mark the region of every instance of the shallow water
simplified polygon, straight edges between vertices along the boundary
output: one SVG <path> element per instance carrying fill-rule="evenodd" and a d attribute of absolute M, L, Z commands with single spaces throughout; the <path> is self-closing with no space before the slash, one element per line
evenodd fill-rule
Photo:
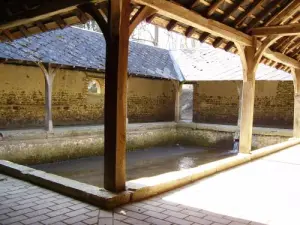
<path fill-rule="evenodd" d="M 233 151 L 216 149 L 195 147 L 185 147 L 177 145 L 179 146 L 151 148 L 127 153 L 127 181 L 143 177 L 149 177 L 172 171 L 177 171 L 194 167 L 210 162 L 234 155 Z M 104 160 L 103 156 L 97 156 L 95 157 L 91 157 L 45 164 L 35 165 L 31 167 L 51 173 L 101 187 L 103 186 L 103 176 Z"/>

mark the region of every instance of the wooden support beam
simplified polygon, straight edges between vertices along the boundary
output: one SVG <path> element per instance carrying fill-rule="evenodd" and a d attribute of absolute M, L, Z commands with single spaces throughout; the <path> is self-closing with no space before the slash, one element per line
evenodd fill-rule
<path fill-rule="evenodd" d="M 255 47 L 243 47 L 236 43 L 241 59 L 243 68 L 243 80 L 242 99 L 241 110 L 240 129 L 240 133 L 239 152 L 248 154 L 251 152 L 252 138 L 253 119 L 254 111 L 255 87 L 255 75 L 257 66 L 257 62 L 254 62 L 255 52 Z"/>
<path fill-rule="evenodd" d="M 84 12 L 90 14 L 91 17 L 96 21 L 102 32 L 105 39 L 108 40 L 108 27 L 106 19 L 95 6 L 96 5 L 90 4 L 85 4 L 78 7 L 78 8 Z"/>
<path fill-rule="evenodd" d="M 240 153 L 250 153 L 251 150 L 252 138 L 253 118 L 254 112 L 255 86 L 255 76 L 259 63 L 263 56 L 264 51 L 273 43 L 280 37 L 276 36 L 270 36 L 261 43 L 258 43 L 254 37 L 253 40 L 253 47 L 246 47 L 242 46 L 238 43 L 235 43 L 235 47 L 236 46 L 241 59 L 243 70 L 243 83 L 242 100 L 241 109 L 240 132 Z"/>
<path fill-rule="evenodd" d="M 278 35 L 284 36 L 288 36 L 299 35 L 300 33 L 300 24 L 290 24 L 286 25 L 272 26 L 267 27 L 263 27 L 253 28 L 252 31 L 252 35 L 259 36 Z"/>
<path fill-rule="evenodd" d="M 42 71 L 44 76 L 45 82 L 45 130 L 48 132 L 53 132 L 52 110 L 52 96 L 53 82 L 58 69 L 58 67 L 52 67 L 51 64 L 45 64 L 40 62 L 38 63 L 37 63 L 39 67 Z"/>
<path fill-rule="evenodd" d="M 155 10 L 151 8 L 146 6 L 142 6 L 140 10 L 134 15 L 130 22 L 129 33 L 129 35 L 131 35 L 138 24 L 144 20 L 148 17 L 156 13 L 156 10 Z"/>
<path fill-rule="evenodd" d="M 294 121 L 293 132 L 293 136 L 297 138 L 300 138 L 300 69 L 297 69 L 291 68 L 293 77 L 294 87 Z"/>
<path fill-rule="evenodd" d="M 108 5 L 108 25 L 107 32 L 109 38 L 106 39 L 106 64 L 105 87 L 105 105 L 104 110 L 105 117 L 104 166 L 104 188 L 113 192 L 120 192 L 125 190 L 126 172 L 126 124 L 127 86 L 128 51 L 129 45 L 130 5 L 130 0 L 121 0 L 117 1 L 110 1 Z"/>

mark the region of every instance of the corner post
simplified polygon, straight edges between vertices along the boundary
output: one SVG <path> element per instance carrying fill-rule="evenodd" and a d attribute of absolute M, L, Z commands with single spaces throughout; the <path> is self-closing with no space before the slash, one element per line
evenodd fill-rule
<path fill-rule="evenodd" d="M 294 114 L 293 133 L 293 137 L 298 138 L 300 138 L 300 69 L 297 69 L 291 68 L 293 77 L 294 89 Z"/>
<path fill-rule="evenodd" d="M 130 1 L 131 0 L 120 0 L 116 1 L 108 1 L 108 21 L 107 28 L 106 51 L 105 100 L 105 116 L 104 165 L 104 188 L 113 192 L 120 192 L 125 190 L 126 174 L 126 129 L 127 107 L 127 76 L 128 58 L 129 36 Z"/>
<path fill-rule="evenodd" d="M 180 98 L 182 90 L 182 84 L 180 82 L 176 82 L 175 87 L 175 122 L 177 122 L 177 124 L 180 120 Z"/>

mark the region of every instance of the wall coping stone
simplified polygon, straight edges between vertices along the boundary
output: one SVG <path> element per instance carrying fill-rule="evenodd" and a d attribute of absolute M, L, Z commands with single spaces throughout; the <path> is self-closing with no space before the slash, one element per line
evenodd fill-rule
<path fill-rule="evenodd" d="M 105 133 L 104 132 L 104 125 L 91 125 L 87 126 L 73 126 L 55 127 L 53 133 L 48 133 L 42 129 L 29 129 L 7 130 L 0 130 L 4 137 L 4 141 L 19 140 L 44 139 L 53 138 L 57 138 L 77 136 L 91 136 Z M 146 130 L 164 129 L 168 128 L 170 129 L 181 128 L 188 128 L 200 130 L 210 130 L 224 132 L 229 132 L 233 133 L 238 131 L 238 127 L 234 125 L 210 124 L 189 122 L 183 121 L 177 122 L 164 122 L 142 123 L 136 123 L 128 124 L 127 129 L 130 132 Z M 292 137 L 293 133 L 292 129 L 271 128 L 255 127 L 253 129 L 253 135 L 262 135 L 279 136 Z"/>
<path fill-rule="evenodd" d="M 225 132 L 229 132 L 233 133 L 238 131 L 238 126 L 234 125 L 211 124 L 199 123 L 189 122 L 181 121 L 177 124 L 177 128 L 190 128 L 200 130 L 209 130 Z M 277 136 L 281 136 L 292 137 L 293 135 L 293 130 L 291 129 L 273 128 L 257 127 L 253 127 L 253 135 L 264 135 Z"/>

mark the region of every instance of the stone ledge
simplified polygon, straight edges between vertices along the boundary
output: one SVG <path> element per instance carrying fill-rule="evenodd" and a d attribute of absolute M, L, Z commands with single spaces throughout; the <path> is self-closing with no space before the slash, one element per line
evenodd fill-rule
<path fill-rule="evenodd" d="M 193 168 L 181 171 L 171 172 L 148 178 L 142 178 L 134 180 L 127 182 L 127 186 L 129 190 L 133 191 L 132 196 L 132 201 L 138 201 L 170 190 L 190 183 L 203 178 L 217 173 L 251 161 L 276 152 L 295 145 L 300 144 L 300 139 L 291 139 L 288 141 L 270 146 L 253 151 L 249 154 L 241 154 L 206 164 Z"/>
<path fill-rule="evenodd" d="M 83 183 L 70 179 L 59 176 L 30 168 L 25 166 L 20 165 L 4 160 L 0 160 L 0 172 L 39 185 L 49 189 L 75 198 L 84 201 L 88 202 L 94 205 L 102 207 L 108 209 L 113 208 L 119 205 L 124 204 L 130 201 L 131 192 L 127 191 L 120 193 L 116 194 L 95 186 Z"/>
<path fill-rule="evenodd" d="M 182 122 L 177 123 L 177 128 L 189 128 L 199 130 L 208 130 L 222 132 L 229 132 L 233 133 L 238 131 L 239 130 L 237 126 L 233 125 L 212 124 L 210 124 L 189 122 L 180 121 Z M 292 137 L 292 133 L 293 133 L 292 129 L 271 128 L 259 127 L 253 127 L 253 135 L 262 135 L 279 136 Z"/>
<path fill-rule="evenodd" d="M 66 178 L 44 172 L 3 160 L 0 160 L 0 172 L 12 176 L 22 179 L 47 188 L 92 204 L 108 209 L 134 201 L 138 201 L 182 186 L 233 167 L 252 161 L 267 155 L 295 145 L 300 144 L 300 139 L 291 139 L 285 142 L 259 149 L 251 152 L 251 154 L 241 154 L 206 164 L 193 168 L 180 171 L 171 172 L 152 177 L 142 178 L 130 181 L 126 183 L 127 191 L 117 194 L 109 192 L 101 188 L 76 181 Z"/>

